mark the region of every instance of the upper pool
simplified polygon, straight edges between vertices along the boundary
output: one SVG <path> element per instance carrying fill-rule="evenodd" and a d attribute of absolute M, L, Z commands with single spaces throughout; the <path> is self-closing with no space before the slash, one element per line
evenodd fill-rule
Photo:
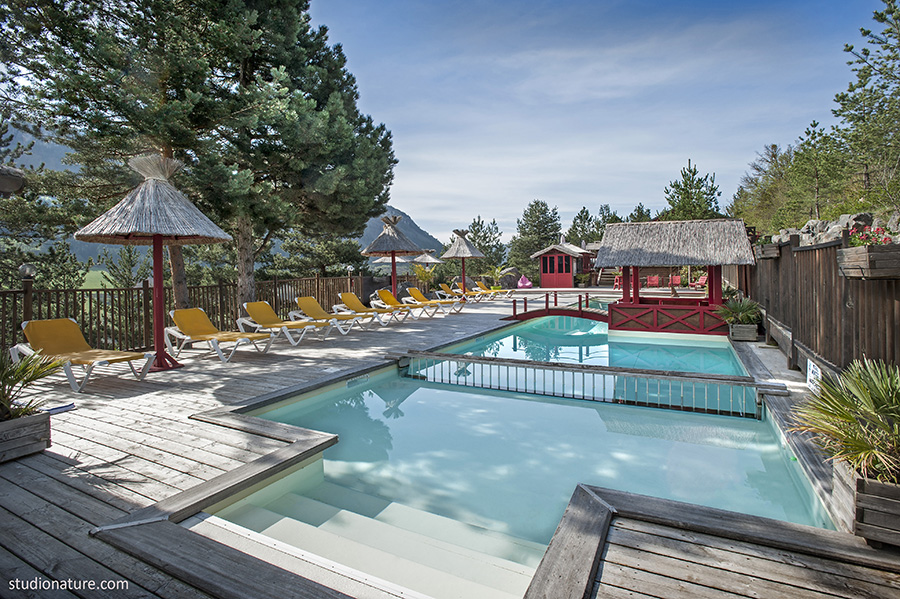
<path fill-rule="evenodd" d="M 476 339 L 447 347 L 442 351 L 461 354 L 552 362 L 588 364 L 626 368 L 743 376 L 747 374 L 727 338 L 721 337 L 675 334 L 609 333 L 607 323 L 567 316 L 551 316 L 531 320 Z"/>

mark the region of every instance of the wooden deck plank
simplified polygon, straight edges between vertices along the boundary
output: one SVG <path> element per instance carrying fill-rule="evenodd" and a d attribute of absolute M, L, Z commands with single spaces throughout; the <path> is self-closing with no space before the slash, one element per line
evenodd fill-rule
<path fill-rule="evenodd" d="M 4 545 L 9 544 L 6 548 L 18 558 L 40 572 L 43 576 L 52 580 L 63 580 L 123 581 L 128 582 L 128 591 L 95 589 L 86 592 L 75 590 L 74 594 L 85 599 L 120 599 L 124 597 L 144 598 L 153 599 L 153 594 L 51 536 L 25 520 L 0 507 L 0 534 L 4 539 Z"/>
<path fill-rule="evenodd" d="M 726 585 L 746 585 L 752 583 L 757 597 L 773 596 L 779 593 L 794 597 L 815 597 L 824 594 L 840 597 L 854 597 L 869 599 L 882 599 L 887 589 L 884 585 L 870 583 L 817 570 L 807 570 L 761 557 L 752 557 L 745 554 L 712 547 L 707 544 L 672 539 L 665 537 L 613 527 L 609 535 L 609 543 L 628 550 L 639 552 L 643 556 L 660 556 L 659 561 L 680 560 L 688 565 L 678 563 L 672 568 L 675 573 L 680 568 L 690 569 L 693 576 L 700 572 L 705 573 L 720 588 L 736 593 L 738 587 L 726 588 Z M 623 551 L 618 551 L 617 556 L 628 555 Z M 654 561 L 654 568 L 660 562 Z"/>
<path fill-rule="evenodd" d="M 73 507 L 83 512 L 87 504 L 93 502 L 100 503 L 83 496 L 70 499 L 63 508 L 15 482 L 11 481 L 0 490 L 0 506 L 82 555 L 88 557 L 131 582 L 161 597 L 173 599 L 204 599 L 206 595 L 183 583 L 175 581 L 155 568 L 121 552 L 88 534 L 95 522 L 86 521 L 75 513 Z M 36 481 L 29 479 L 21 482 L 30 486 Z M 6 470 L 8 474 L 16 475 L 14 470 Z M 74 499 L 78 500 L 76 507 Z"/>
<path fill-rule="evenodd" d="M 601 565 L 599 582 L 602 584 L 635 591 L 664 599 L 746 599 L 746 595 L 736 594 L 704 586 L 639 569 L 635 569 L 615 563 L 604 561 Z"/>
<path fill-rule="evenodd" d="M 795 575 L 818 575 L 823 574 L 828 578 L 836 578 L 847 584 L 855 584 L 857 580 L 864 585 L 880 585 L 889 589 L 896 589 L 896 593 L 900 596 L 900 575 L 837 561 L 720 537 L 708 534 L 674 528 L 627 518 L 621 518 L 614 521 L 611 535 L 621 531 L 632 531 L 692 544 L 712 550 L 719 550 L 737 555 L 735 562 L 742 563 L 747 558 L 765 559 Z"/>
<path fill-rule="evenodd" d="M 68 591 L 59 589 L 50 589 L 20 590 L 24 587 L 12 588 L 10 583 L 29 584 L 36 580 L 41 581 L 45 579 L 42 573 L 36 570 L 5 549 L 0 548 L 0 588 L 4 596 L 28 599 L 76 599 L 76 595 Z"/>
<path fill-rule="evenodd" d="M 649 595 L 633 590 L 613 586 L 603 583 L 596 583 L 587 599 L 659 599 L 658 596 Z"/>

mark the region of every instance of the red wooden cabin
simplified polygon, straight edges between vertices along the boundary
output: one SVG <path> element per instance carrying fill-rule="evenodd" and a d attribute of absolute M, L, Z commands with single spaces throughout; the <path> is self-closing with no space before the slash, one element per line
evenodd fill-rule
<path fill-rule="evenodd" d="M 559 243 L 543 249 L 531 255 L 531 259 L 538 259 L 540 271 L 540 288 L 575 288 L 574 274 L 590 274 L 592 266 L 591 262 L 592 252 L 565 241 L 561 234 Z"/>

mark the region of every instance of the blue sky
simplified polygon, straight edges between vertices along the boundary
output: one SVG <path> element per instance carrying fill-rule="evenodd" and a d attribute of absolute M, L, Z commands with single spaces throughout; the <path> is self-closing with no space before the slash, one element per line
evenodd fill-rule
<path fill-rule="evenodd" d="M 410 214 L 419 225 L 446 243 L 453 229 L 467 226 L 476 215 L 497 221 L 507 242 L 515 231 L 516 220 L 530 201 L 538 198 L 558 207 L 565 229 L 582 205 L 594 212 L 605 203 L 624 217 L 640 202 L 655 212 L 666 206 L 663 189 L 691 159 L 703 173 L 714 173 L 722 193 L 721 206 L 728 205 L 747 166 L 767 143 L 793 144 L 813 119 L 830 126 L 834 94 L 844 90 L 852 78 L 844 43 L 861 44 L 860 27 L 873 27 L 872 12 L 883 7 L 878 0 L 687 1 L 599 0 L 311 0 L 312 23 L 329 27 L 329 41 L 342 44 L 359 87 L 361 109 L 391 129 L 398 160 L 390 204 Z"/>

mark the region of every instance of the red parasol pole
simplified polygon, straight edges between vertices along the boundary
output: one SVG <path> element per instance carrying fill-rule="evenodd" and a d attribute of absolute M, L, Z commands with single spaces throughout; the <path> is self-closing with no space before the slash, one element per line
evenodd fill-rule
<path fill-rule="evenodd" d="M 465 258 L 461 258 L 462 266 L 462 282 L 461 287 L 464 295 L 466 292 L 466 284 L 465 263 Z"/>
<path fill-rule="evenodd" d="M 152 299 L 153 303 L 153 317 L 154 321 L 153 330 L 154 344 L 156 355 L 155 361 L 150 371 L 159 371 L 177 368 L 182 366 L 167 354 L 164 339 L 164 331 L 165 317 L 164 313 L 165 297 L 165 292 L 163 276 L 163 250 L 162 235 L 156 233 L 153 237 L 153 274 L 154 286 Z"/>
<path fill-rule="evenodd" d="M 391 250 L 391 273 L 392 289 L 392 293 L 396 298 L 397 294 L 397 285 L 396 260 L 396 256 L 395 251 Z"/>

